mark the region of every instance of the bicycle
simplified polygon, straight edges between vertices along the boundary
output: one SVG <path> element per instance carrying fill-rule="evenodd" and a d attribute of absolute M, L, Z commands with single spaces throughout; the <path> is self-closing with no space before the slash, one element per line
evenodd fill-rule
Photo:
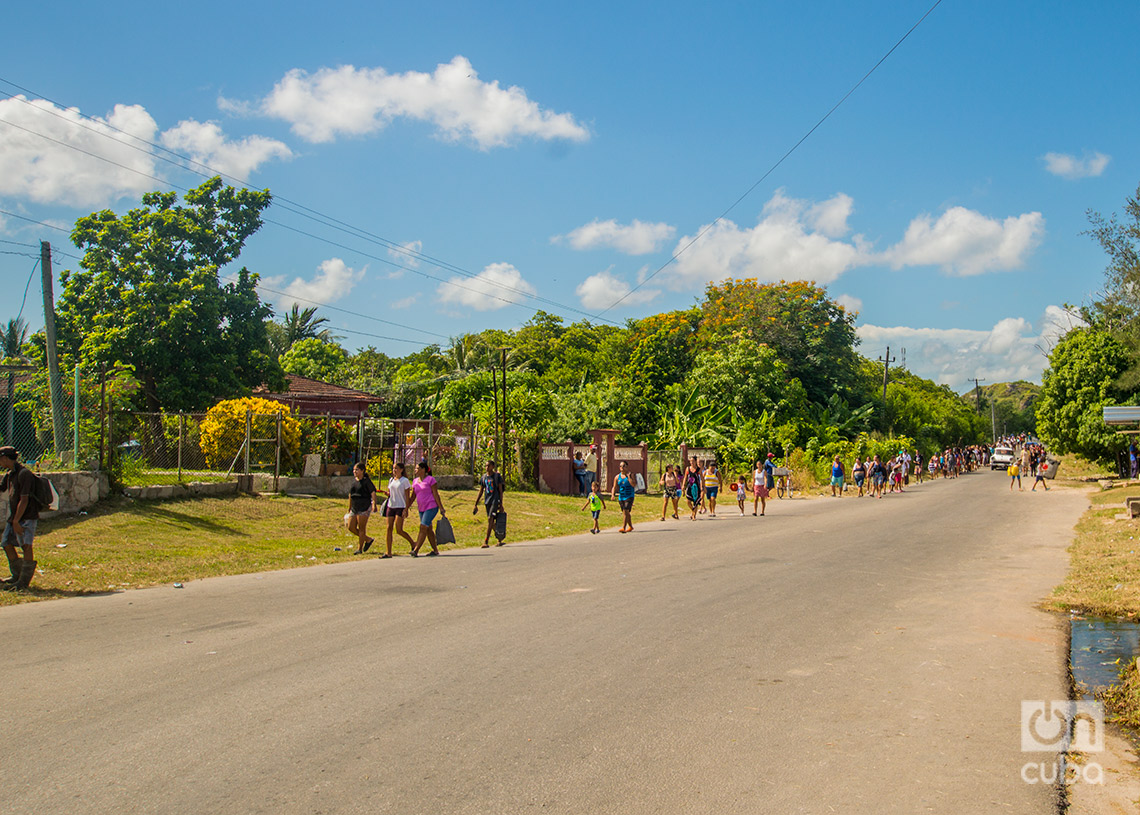
<path fill-rule="evenodd" d="M 785 493 L 790 500 L 793 495 L 793 491 L 792 474 L 790 469 L 785 467 L 781 467 L 773 469 L 773 475 L 776 476 L 776 493 L 779 499 L 784 499 Z"/>

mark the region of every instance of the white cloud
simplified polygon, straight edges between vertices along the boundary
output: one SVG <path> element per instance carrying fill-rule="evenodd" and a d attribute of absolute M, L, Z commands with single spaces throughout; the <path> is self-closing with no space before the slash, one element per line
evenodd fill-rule
<path fill-rule="evenodd" d="M 1068 179 L 1073 180 L 1089 177 L 1098 177 L 1103 173 L 1112 158 L 1108 155 L 1098 152 L 1087 154 L 1082 158 L 1067 154 L 1051 152 L 1043 155 L 1046 169 L 1051 174 Z"/>
<path fill-rule="evenodd" d="M 1014 269 L 1023 265 L 1026 258 L 1040 242 L 1044 233 L 1044 219 L 1040 212 L 1033 212 L 999 221 L 962 207 L 952 207 L 935 220 L 927 214 L 915 218 L 908 227 L 902 241 L 887 250 L 879 257 L 893 267 L 938 265 L 948 275 L 969 276 L 991 271 Z"/>
<path fill-rule="evenodd" d="M 861 311 L 863 307 L 863 301 L 859 298 L 845 294 L 841 294 L 834 298 L 836 303 L 843 307 L 848 313 L 857 313 Z"/>
<path fill-rule="evenodd" d="M 456 276 L 438 286 L 437 291 L 441 301 L 466 306 L 479 311 L 497 310 L 506 306 L 523 302 L 525 294 L 537 294 L 537 289 L 524 279 L 518 269 L 508 263 L 496 263 L 486 266 L 482 272 L 472 278 Z"/>
<path fill-rule="evenodd" d="M 148 148 L 141 151 L 135 148 L 140 145 L 132 136 L 144 142 L 154 141 L 157 129 L 155 121 L 143 107 L 136 105 L 118 105 L 104 118 L 84 119 L 76 108 L 60 108 L 45 100 L 27 100 L 23 95 L 0 101 L 0 195 L 26 198 L 40 204 L 62 204 L 77 207 L 95 207 L 125 197 L 134 197 L 155 187 L 155 161 Z M 106 158 L 114 164 L 89 155 Z"/>
<path fill-rule="evenodd" d="M 387 251 L 389 256 L 402 265 L 414 269 L 419 267 L 421 262 L 417 256 L 422 252 L 422 242 L 418 240 L 402 243 L 397 247 L 389 247 Z M 402 270 L 397 270 L 389 276 L 402 276 Z"/>
<path fill-rule="evenodd" d="M 309 280 L 299 277 L 286 284 L 284 276 L 263 278 L 263 286 L 267 295 L 266 299 L 276 303 L 280 309 L 289 309 L 295 301 L 303 308 L 316 303 L 328 303 L 337 301 L 349 295 L 355 286 L 365 275 L 367 267 L 357 270 L 351 268 L 338 258 L 331 258 L 319 264 L 316 274 Z"/>
<path fill-rule="evenodd" d="M 785 196 L 781 189 L 764 206 L 758 223 L 753 229 L 742 229 L 727 219 L 719 221 L 679 257 L 667 279 L 677 289 L 731 277 L 757 278 L 762 282 L 774 282 L 784 279 L 806 279 L 825 284 L 833 281 L 850 268 L 868 262 L 869 248 L 861 236 L 856 235 L 850 241 L 836 240 L 837 234 L 847 232 L 846 220 L 852 209 L 851 198 L 842 194 L 814 206 Z M 684 236 L 678 242 L 675 253 L 690 243 L 694 236 Z"/>
<path fill-rule="evenodd" d="M 420 299 L 420 294 L 416 293 L 408 297 L 394 301 L 390 304 L 390 308 L 397 310 L 401 310 L 409 308 L 415 304 Z"/>
<path fill-rule="evenodd" d="M 221 108 L 235 111 L 252 110 L 290 122 L 296 134 L 311 142 L 329 142 L 341 135 L 358 136 L 379 132 L 397 117 L 429 122 L 437 128 L 441 137 L 451 141 L 469 140 L 482 149 L 507 145 L 522 137 L 550 140 L 586 141 L 590 133 L 569 114 L 547 111 L 529 98 L 524 90 L 516 86 L 503 89 L 497 81 L 483 83 L 467 58 L 456 56 L 451 62 L 437 65 L 433 74 L 412 71 L 393 75 L 381 68 L 359 68 L 349 65 L 336 68 L 323 68 L 311 74 L 297 68 L 287 72 L 265 99 L 255 105 L 220 99 Z"/>
<path fill-rule="evenodd" d="M 628 306 L 644 304 L 656 299 L 662 293 L 656 289 L 640 289 L 630 294 L 632 287 L 627 283 L 606 270 L 588 277 L 575 289 L 583 307 L 590 310 L 605 310 L 624 297 L 622 304 Z"/>
<path fill-rule="evenodd" d="M 917 328 L 900 326 L 890 327 L 863 325 L 857 328 L 864 354 L 873 359 L 883 354 L 888 344 L 892 354 L 901 365 L 902 349 L 906 349 L 907 370 L 960 391 L 971 378 L 979 377 L 990 383 L 1024 380 L 1039 382 L 1047 361 L 1046 355 L 1061 334 L 1080 323 L 1058 306 L 1049 306 L 1035 325 L 1022 317 L 1003 318 L 989 330 Z"/>
<path fill-rule="evenodd" d="M 612 219 L 604 221 L 595 220 L 570 232 L 566 235 L 552 238 L 553 243 L 568 243 L 573 249 L 582 250 L 611 248 L 630 255 L 639 255 L 654 252 L 665 242 L 671 239 L 675 233 L 675 227 L 664 223 L 648 223 L 635 219 L 628 225 L 622 225 Z"/>
<path fill-rule="evenodd" d="M 806 213 L 806 221 L 815 231 L 831 238 L 840 238 L 849 231 L 847 221 L 854 209 L 854 201 L 850 196 L 841 193 L 828 200 L 815 205 L 808 209 Z"/>
<path fill-rule="evenodd" d="M 162 132 L 161 139 L 163 145 L 177 152 L 189 155 L 193 160 L 219 172 L 244 180 L 263 163 L 273 159 L 289 159 L 293 157 L 292 151 L 282 142 L 262 136 L 249 136 L 236 141 L 228 140 L 219 125 L 214 122 L 200 122 L 193 120 L 184 120 L 175 127 Z"/>

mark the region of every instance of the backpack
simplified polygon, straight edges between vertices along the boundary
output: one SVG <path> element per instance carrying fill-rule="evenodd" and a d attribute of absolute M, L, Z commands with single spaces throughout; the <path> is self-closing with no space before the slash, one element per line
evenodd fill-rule
<path fill-rule="evenodd" d="M 33 472 L 33 487 L 32 496 L 39 506 L 40 510 L 59 510 L 59 495 L 51 481 L 44 477 Z"/>

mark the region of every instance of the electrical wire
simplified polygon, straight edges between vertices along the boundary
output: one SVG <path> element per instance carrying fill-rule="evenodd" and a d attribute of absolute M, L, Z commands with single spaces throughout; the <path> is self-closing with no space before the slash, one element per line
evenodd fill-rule
<path fill-rule="evenodd" d="M 34 276 L 36 271 L 39 267 L 41 260 L 37 258 L 27 281 L 24 292 L 23 297 L 18 315 L 16 319 L 18 322 L 22 317 L 22 315 L 26 302 L 27 295 L 29 290 L 31 281 Z"/>
<path fill-rule="evenodd" d="M 726 209 L 711 222 L 702 229 L 667 261 L 607 307 L 598 313 L 598 317 L 613 309 L 669 266 L 719 223 L 754 191 L 821 126 L 829 119 L 832 115 L 901 45 L 926 19 L 943 1 L 937 0 L 920 18 L 875 64 L 865 75 L 848 90 L 841 99 L 837 102 L 789 149 L 753 184 Z"/>
<path fill-rule="evenodd" d="M 274 194 L 274 204 L 285 204 L 280 208 L 330 228 L 385 246 L 389 250 L 452 272 L 469 279 L 479 279 L 481 283 L 566 311 L 601 320 L 617 326 L 617 322 L 510 285 L 482 278 L 476 273 L 409 248 L 405 245 L 380 236 L 287 198 Z M 30 100 L 8 93 L 5 97 L 32 106 L 39 112 L 48 114 L 129 148 L 203 176 L 218 176 L 247 189 L 254 189 L 247 182 L 158 144 L 126 132 L 106 122 L 99 121 L 100 128 L 90 127 L 60 114 L 56 111 L 37 107 Z M 150 179 L 183 192 L 187 189 L 155 176 L 67 143 L 0 117 L 0 122 Z M 491 296 L 487 292 L 461 285 L 455 281 L 445 281 L 414 268 L 369 256 L 418 275 L 484 296 Z M 0 76 L 1 82 L 38 97 L 60 109 L 64 105 Z M 349 251 L 357 251 L 327 239 L 277 222 L 281 227 Z M 111 137 L 105 130 L 111 130 L 148 146 L 145 148 Z M 511 305 L 523 305 L 514 300 L 493 297 Z M 93 122 L 98 121 L 76 110 L 76 115 Z M 155 154 L 156 149 L 175 158 Z"/>

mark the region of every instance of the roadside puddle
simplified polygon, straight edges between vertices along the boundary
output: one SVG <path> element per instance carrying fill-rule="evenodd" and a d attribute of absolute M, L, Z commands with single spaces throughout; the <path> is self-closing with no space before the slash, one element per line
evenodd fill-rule
<path fill-rule="evenodd" d="M 1074 682 L 1083 694 L 1090 696 L 1100 693 L 1108 686 L 1117 683 L 1123 666 L 1140 654 L 1140 623 L 1107 618 L 1072 616 L 1071 621 L 1070 663 Z"/>

